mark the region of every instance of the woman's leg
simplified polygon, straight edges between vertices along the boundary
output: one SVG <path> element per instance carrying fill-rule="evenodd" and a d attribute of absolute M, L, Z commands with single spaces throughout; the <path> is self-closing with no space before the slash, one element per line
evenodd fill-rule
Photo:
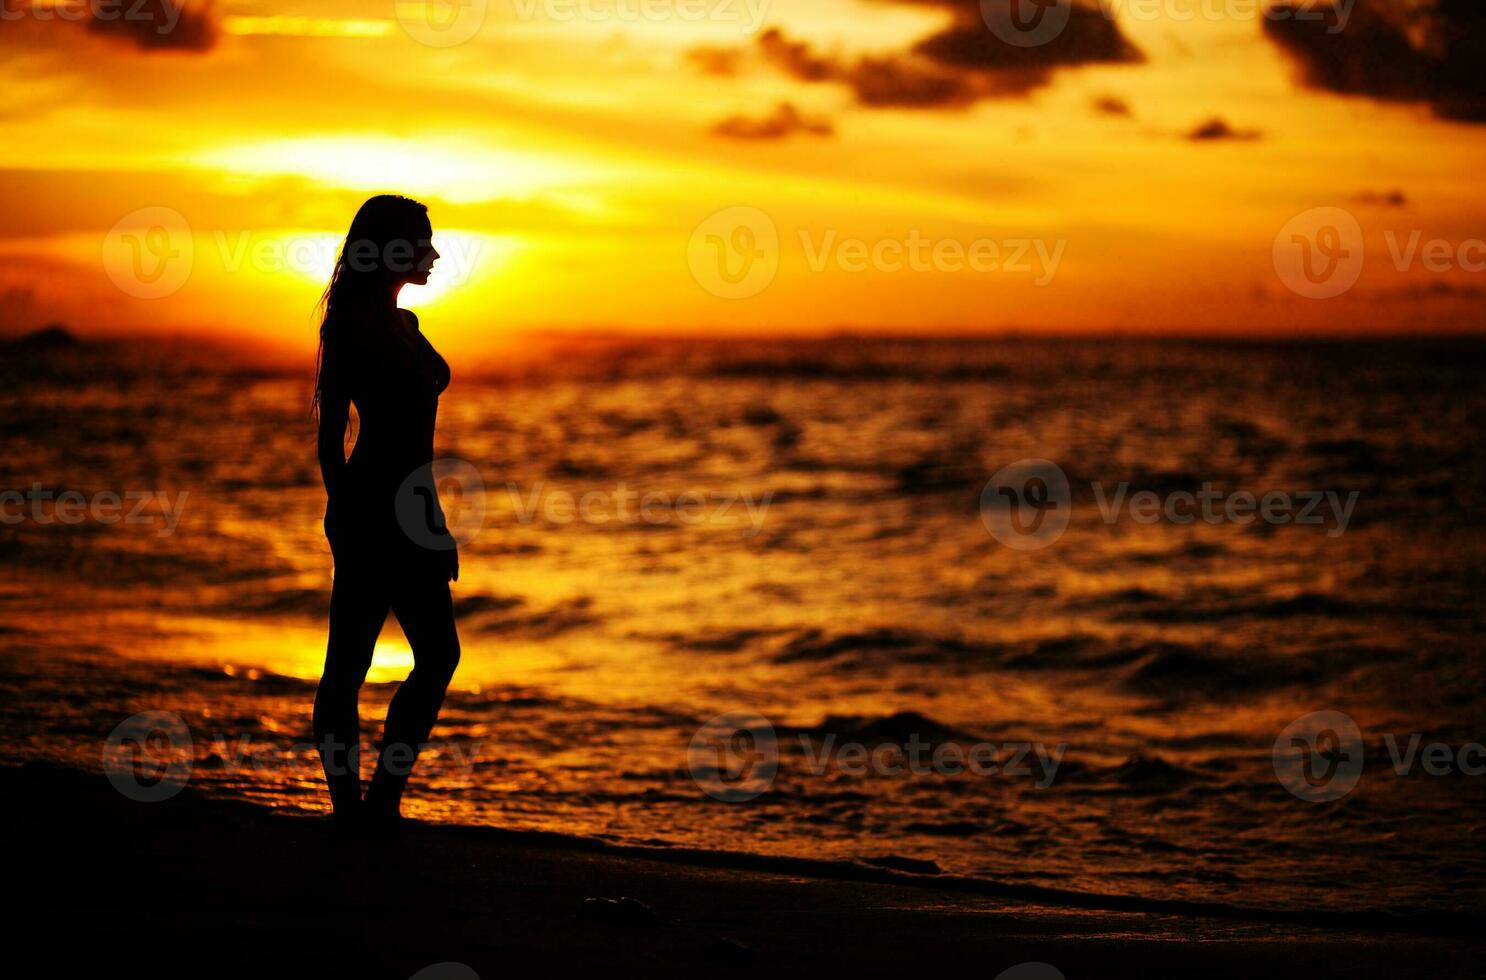
<path fill-rule="evenodd" d="M 335 575 L 331 598 L 329 636 L 325 666 L 317 689 L 313 713 L 314 738 L 321 756 L 334 811 L 340 817 L 353 816 L 361 801 L 359 766 L 359 730 L 358 696 L 373 657 L 376 640 L 385 622 L 390 605 L 385 589 L 368 577 L 339 572 Z"/>
<path fill-rule="evenodd" d="M 412 649 L 414 668 L 397 691 L 389 707 L 378 764 L 364 803 L 374 817 L 395 817 L 419 748 L 428 739 L 445 697 L 445 692 L 461 656 L 448 581 L 427 580 L 401 588 L 391 604 Z"/>

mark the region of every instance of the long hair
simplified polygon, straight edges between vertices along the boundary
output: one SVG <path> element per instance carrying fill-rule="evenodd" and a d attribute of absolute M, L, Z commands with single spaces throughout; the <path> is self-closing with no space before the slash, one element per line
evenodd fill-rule
<path fill-rule="evenodd" d="M 358 210 L 342 245 L 330 279 L 317 306 L 320 321 L 315 384 L 311 410 L 318 417 L 322 396 L 326 341 L 330 330 L 349 313 L 370 307 L 391 276 L 401 269 L 389 268 L 388 261 L 394 246 L 408 246 L 407 258 L 410 262 L 412 246 L 428 235 L 427 207 L 420 202 L 398 195 L 378 195 L 367 200 Z"/>

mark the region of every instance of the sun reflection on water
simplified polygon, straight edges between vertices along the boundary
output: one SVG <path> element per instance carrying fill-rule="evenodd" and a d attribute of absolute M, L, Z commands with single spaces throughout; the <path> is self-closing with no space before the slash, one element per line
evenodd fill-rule
<path fill-rule="evenodd" d="M 406 640 L 394 638 L 381 638 L 375 646 L 372 666 L 368 674 L 368 680 L 373 683 L 382 683 L 399 680 L 406 676 L 413 666 L 414 660 L 412 651 Z"/>

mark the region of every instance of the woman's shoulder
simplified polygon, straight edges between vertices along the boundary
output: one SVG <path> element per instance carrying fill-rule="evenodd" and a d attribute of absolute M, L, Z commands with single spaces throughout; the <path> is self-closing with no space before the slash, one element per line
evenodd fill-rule
<path fill-rule="evenodd" d="M 399 308 L 398 312 L 408 326 L 415 330 L 419 330 L 419 320 L 416 314 L 410 310 Z"/>

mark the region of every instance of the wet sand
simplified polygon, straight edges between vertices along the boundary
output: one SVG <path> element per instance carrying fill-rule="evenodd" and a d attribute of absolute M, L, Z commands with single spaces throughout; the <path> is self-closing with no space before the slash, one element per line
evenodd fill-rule
<path fill-rule="evenodd" d="M 128 801 L 99 776 L 39 765 L 0 771 L 6 800 L 4 833 L 21 916 L 17 935 L 60 973 L 125 975 L 407 977 L 435 963 L 465 963 L 486 980 L 561 967 L 609 976 L 882 975 L 996 975 L 1026 961 L 1048 962 L 1069 977 L 1477 976 L 1486 945 L 1470 929 L 1419 922 L 1406 929 L 1325 927 L 1225 917 L 1077 908 L 937 888 L 931 880 L 864 869 L 828 877 L 729 865 L 729 857 L 635 853 L 557 836 L 419 825 L 391 835 L 346 835 L 322 819 L 279 816 L 249 805 L 205 800 L 188 790 L 165 802 Z M 635 898 L 643 907 L 597 908 L 586 899 Z"/>

